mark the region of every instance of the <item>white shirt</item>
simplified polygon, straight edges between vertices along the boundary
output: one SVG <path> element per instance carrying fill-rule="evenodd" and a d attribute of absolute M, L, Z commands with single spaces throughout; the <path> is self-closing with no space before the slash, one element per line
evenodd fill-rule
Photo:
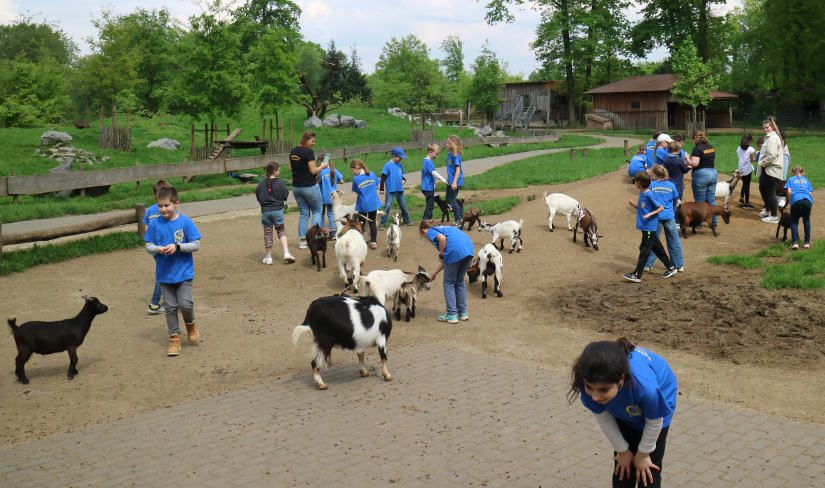
<path fill-rule="evenodd" d="M 751 155 L 755 153 L 755 149 L 753 147 L 749 146 L 746 150 L 742 150 L 741 146 L 737 146 L 736 152 L 738 157 L 738 168 L 743 177 L 744 176 L 750 174 L 753 170 L 753 165 L 751 161 Z"/>

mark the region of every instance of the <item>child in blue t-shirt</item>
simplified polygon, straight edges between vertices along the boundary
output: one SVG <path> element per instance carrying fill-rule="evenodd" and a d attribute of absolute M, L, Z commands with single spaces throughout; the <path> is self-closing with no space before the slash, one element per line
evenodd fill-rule
<path fill-rule="evenodd" d="M 427 220 L 432 218 L 434 204 L 435 190 L 435 180 L 436 178 L 446 184 L 447 180 L 436 171 L 433 162 L 437 157 L 440 151 L 439 145 L 435 143 L 430 143 L 427 147 L 427 155 L 422 162 L 421 181 L 421 190 L 425 198 L 426 203 L 423 215 L 421 220 Z"/>
<path fill-rule="evenodd" d="M 669 256 L 678 271 L 684 271 L 684 264 L 682 250 L 675 218 L 675 211 L 679 197 L 677 188 L 668 178 L 668 171 L 663 165 L 656 165 L 650 170 L 654 178 L 649 188 L 663 207 L 662 211 L 657 215 L 659 223 L 657 234 L 660 240 L 664 228 Z M 652 253 L 646 261 L 645 271 L 651 271 L 656 258 Z"/>
<path fill-rule="evenodd" d="M 330 166 L 320 171 L 318 184 L 320 188 L 323 206 L 321 216 L 322 225 L 326 217 L 328 224 L 328 239 L 335 240 L 335 219 L 333 211 L 333 204 L 331 196 L 332 192 L 336 191 L 338 182 L 343 183 L 343 176 L 335 167 L 331 160 Z"/>
<path fill-rule="evenodd" d="M 572 382 L 568 397 L 570 404 L 579 396 L 583 405 L 592 412 L 602 430 L 614 449 L 613 486 L 661 486 L 661 470 L 667 435 L 675 411 L 678 392 L 677 378 L 664 358 L 650 351 L 637 346 L 622 337 L 615 341 L 599 341 L 588 344 L 572 367 Z"/>
<path fill-rule="evenodd" d="M 646 163 L 645 146 L 641 144 L 638 148 L 636 153 L 633 157 L 628 163 L 628 174 L 631 179 L 631 184 L 634 180 L 634 178 L 637 173 L 647 171 Z"/>
<path fill-rule="evenodd" d="M 655 163 L 655 151 L 657 147 L 658 143 L 657 139 L 660 134 L 661 133 L 657 130 L 653 132 L 652 137 L 645 145 L 646 163 L 646 169 L 650 169 Z"/>
<path fill-rule="evenodd" d="M 391 155 L 391 160 L 386 163 L 382 169 L 380 185 L 380 193 L 383 194 L 386 183 L 386 196 L 384 208 L 384 214 L 381 220 L 379 230 L 383 230 L 386 224 L 392 206 L 393 200 L 397 200 L 403 217 L 404 225 L 410 225 L 410 218 L 406 206 L 403 186 L 406 182 L 404 175 L 404 169 L 400 162 L 407 157 L 402 147 L 397 147 L 392 149 Z"/>
<path fill-rule="evenodd" d="M 640 192 L 637 203 L 631 200 L 627 202 L 637 210 L 636 228 L 642 232 L 642 240 L 639 248 L 640 252 L 634 272 L 622 276 L 627 280 L 636 283 L 640 282 L 648 258 L 652 250 L 661 261 L 665 264 L 666 272 L 660 276 L 667 279 L 677 273 L 677 269 L 672 263 L 657 236 L 658 220 L 658 214 L 665 209 L 653 193 L 649 189 L 651 181 L 648 173 L 639 173 L 636 178 L 635 185 Z"/>
<path fill-rule="evenodd" d="M 804 169 L 798 165 L 791 170 L 791 176 L 783 187 L 786 189 L 787 200 L 791 206 L 790 215 L 790 225 L 792 236 L 792 249 L 799 249 L 798 219 L 802 217 L 804 230 L 804 241 L 803 248 L 810 248 L 810 217 L 813 200 L 811 193 L 813 189 L 811 182 L 804 175 Z"/>
<path fill-rule="evenodd" d="M 161 295 L 161 290 L 160 285 L 156 279 L 151 299 L 146 312 L 151 315 L 156 315 L 166 312 L 160 303 Z M 160 216 L 156 202 L 146 209 L 143 219 L 144 226 L 142 230 L 143 233 L 141 237 L 145 236 L 146 231 L 148 228 L 149 224 Z M 165 179 L 160 179 L 153 186 L 153 195 L 157 195 L 159 189 L 165 187 L 172 187 Z"/>
<path fill-rule="evenodd" d="M 373 251 L 377 249 L 377 240 L 376 217 L 377 211 L 381 206 L 380 198 L 378 194 L 379 180 L 375 174 L 370 172 L 363 162 L 358 159 L 353 159 L 350 163 L 350 168 L 353 174 L 352 191 L 357 195 L 355 211 L 367 217 L 370 230 L 370 247 Z"/>
<path fill-rule="evenodd" d="M 194 270 L 192 254 L 200 248 L 201 235 L 192 220 L 176 211 L 179 204 L 177 192 L 173 187 L 159 188 L 156 200 L 160 217 L 151 222 L 144 237 L 146 251 L 156 257 L 156 281 L 160 283 L 164 300 L 164 305 L 170 341 L 167 351 L 167 356 L 177 356 L 181 349 L 180 331 L 178 319 L 178 310 L 180 310 L 187 330 L 189 342 L 196 344 L 199 340 L 199 333 L 195 323 L 194 308 L 192 296 L 192 284 L 194 276 Z"/>
<path fill-rule="evenodd" d="M 447 159 L 447 186 L 445 198 L 448 204 L 452 206 L 455 219 L 455 226 L 462 225 L 463 208 L 457 202 L 459 190 L 463 185 L 463 143 L 459 136 L 455 135 L 450 135 L 447 140 L 446 147 L 448 152 Z"/>
<path fill-rule="evenodd" d="M 434 220 L 421 220 L 419 228 L 421 234 L 434 244 L 439 251 L 439 265 L 431 277 L 432 282 L 438 273 L 444 270 L 444 281 L 443 285 L 446 305 L 446 313 L 438 315 L 437 320 L 454 324 L 461 320 L 469 320 L 466 298 L 466 286 L 464 280 L 467 270 L 474 254 L 473 244 L 469 237 L 460 229 L 453 226 L 436 226 Z"/>

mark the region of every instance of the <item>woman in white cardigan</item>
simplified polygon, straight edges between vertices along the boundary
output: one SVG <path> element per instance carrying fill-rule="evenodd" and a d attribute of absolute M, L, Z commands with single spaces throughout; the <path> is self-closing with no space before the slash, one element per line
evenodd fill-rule
<path fill-rule="evenodd" d="M 777 199 L 776 192 L 777 182 L 783 180 L 783 165 L 784 161 L 783 144 L 775 118 L 771 117 L 763 121 L 763 128 L 765 132 L 765 140 L 759 155 L 759 190 L 766 207 L 760 215 L 764 223 L 778 223 L 777 208 Z"/>

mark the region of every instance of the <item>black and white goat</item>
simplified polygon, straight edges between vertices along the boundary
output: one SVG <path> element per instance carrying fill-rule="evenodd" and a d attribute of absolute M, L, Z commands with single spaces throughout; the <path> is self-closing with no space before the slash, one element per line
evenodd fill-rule
<path fill-rule="evenodd" d="M 387 256 L 393 258 L 393 262 L 397 262 L 400 249 L 401 239 L 400 221 L 401 223 L 400 213 L 394 213 L 394 223 L 388 226 L 386 234 L 386 244 Z"/>
<path fill-rule="evenodd" d="M 318 389 L 325 390 L 327 386 L 322 379 L 319 371 L 329 366 L 331 350 L 335 347 L 356 352 L 360 365 L 360 376 L 365 377 L 370 375 L 364 365 L 364 349 L 377 345 L 382 365 L 382 376 L 388 382 L 393 379 L 387 368 L 387 356 L 386 347 L 392 326 L 390 314 L 376 298 L 372 297 L 357 298 L 344 296 L 329 296 L 315 299 L 310 305 L 302 324 L 295 327 L 292 333 L 292 341 L 295 346 L 304 332 L 311 332 L 314 338 L 312 367 L 314 383 Z"/>
<path fill-rule="evenodd" d="M 395 295 L 393 309 L 396 320 L 400 320 L 400 310 L 402 302 L 406 307 L 405 321 L 409 322 L 411 317 L 415 318 L 415 306 L 417 298 L 417 294 L 421 289 L 430 290 L 430 285 L 431 277 L 422 266 L 419 266 L 417 272 L 410 280 L 406 281 L 400 286 Z"/>
<path fill-rule="evenodd" d="M 592 245 L 594 251 L 598 251 L 598 240 L 600 236 L 598 233 L 598 227 L 595 216 L 588 208 L 581 208 L 577 218 L 573 233 L 573 242 L 576 243 L 577 232 L 580 226 L 583 232 L 583 238 L 585 247 L 588 247 L 588 239 Z"/>
<path fill-rule="evenodd" d="M 512 220 L 503 221 L 492 225 L 484 222 L 479 223 L 478 231 L 487 231 L 492 233 L 492 244 L 495 245 L 500 238 L 500 249 L 504 250 L 504 238 L 509 239 L 511 245 L 509 252 L 511 255 L 518 244 L 516 252 L 520 252 L 523 247 L 523 241 L 521 236 L 521 232 L 523 224 L 523 219 L 518 221 Z"/>
<path fill-rule="evenodd" d="M 503 259 L 501 254 L 494 244 L 488 243 L 481 248 L 477 257 L 473 258 L 471 265 L 467 272 L 468 276 L 469 282 L 473 283 L 478 280 L 480 274 L 482 277 L 482 298 L 486 300 L 487 279 L 489 275 L 494 275 L 494 292 L 499 297 L 503 296 L 500 287 L 502 277 Z"/>
<path fill-rule="evenodd" d="M 435 195 L 434 201 L 441 211 L 442 215 L 441 222 L 449 221 L 451 217 L 450 216 L 453 211 L 452 205 L 447 202 L 447 201 L 442 199 L 440 195 Z M 466 199 L 462 198 L 456 201 L 463 210 L 465 200 Z"/>

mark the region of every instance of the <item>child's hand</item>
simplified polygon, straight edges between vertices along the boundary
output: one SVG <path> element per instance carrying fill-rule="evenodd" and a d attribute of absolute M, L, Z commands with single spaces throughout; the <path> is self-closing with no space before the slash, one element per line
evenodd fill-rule
<path fill-rule="evenodd" d="M 629 449 L 625 451 L 617 454 L 616 458 L 617 464 L 613 475 L 619 476 L 619 480 L 630 479 L 631 472 L 630 468 L 635 456 L 633 454 Z"/>
<path fill-rule="evenodd" d="M 631 199 L 629 199 L 628 202 L 629 205 L 635 208 L 636 208 L 636 202 L 635 202 Z"/>
<path fill-rule="evenodd" d="M 164 246 L 160 249 L 159 253 L 166 255 L 173 255 L 176 249 L 175 244 L 170 244 L 165 246 Z"/>
<path fill-rule="evenodd" d="M 650 455 L 645 453 L 637 452 L 633 459 L 633 463 L 636 470 L 637 483 L 641 480 L 643 486 L 648 486 L 648 483 L 653 484 L 653 476 L 651 470 L 659 471 L 660 468 L 653 463 L 650 458 Z"/>
<path fill-rule="evenodd" d="M 457 190 L 457 185 L 454 183 L 450 185 L 451 189 L 453 190 Z"/>

